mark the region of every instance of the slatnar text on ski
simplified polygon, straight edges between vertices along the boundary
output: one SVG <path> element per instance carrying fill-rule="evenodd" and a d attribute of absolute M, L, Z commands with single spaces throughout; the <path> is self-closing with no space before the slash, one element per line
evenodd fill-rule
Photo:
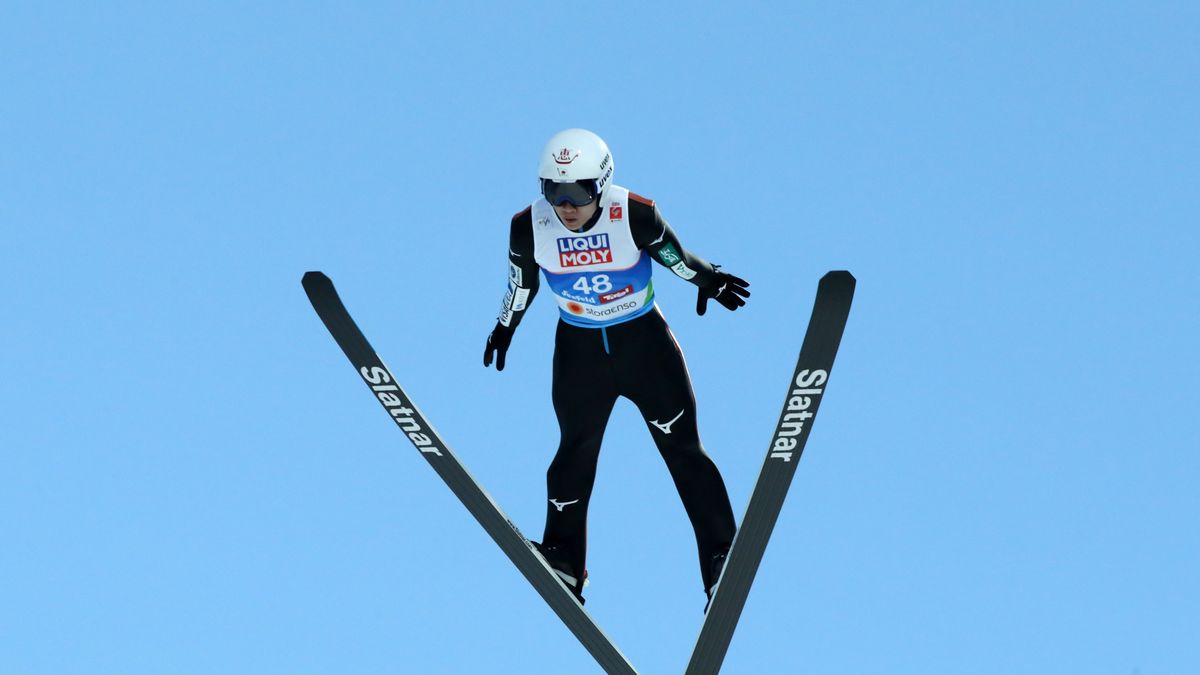
<path fill-rule="evenodd" d="M 797 445 L 795 437 L 802 433 L 807 422 L 814 414 L 808 410 L 812 405 L 814 396 L 820 396 L 823 392 L 822 388 L 828 378 L 828 372 L 822 369 L 812 370 L 805 369 L 799 372 L 795 380 L 796 389 L 791 390 L 786 406 L 786 413 L 781 420 L 774 439 L 770 458 L 781 459 L 785 462 L 792 462 L 793 452 Z"/>

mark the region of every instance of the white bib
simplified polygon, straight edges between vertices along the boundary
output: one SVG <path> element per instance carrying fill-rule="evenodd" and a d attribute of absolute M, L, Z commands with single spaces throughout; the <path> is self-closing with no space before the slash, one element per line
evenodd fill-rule
<path fill-rule="evenodd" d="M 624 322 L 650 311 L 654 305 L 650 257 L 637 248 L 628 224 L 628 190 L 612 184 L 601 206 L 601 214 L 595 226 L 585 232 L 572 232 L 563 225 L 549 203 L 543 198 L 532 204 L 534 256 L 555 296 L 563 320 L 576 326 L 601 327 Z"/>

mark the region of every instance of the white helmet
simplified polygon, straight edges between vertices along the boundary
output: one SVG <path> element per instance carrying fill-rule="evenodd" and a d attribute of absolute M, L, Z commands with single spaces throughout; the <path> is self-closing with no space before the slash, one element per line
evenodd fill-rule
<path fill-rule="evenodd" d="M 589 203 L 591 199 L 581 199 L 581 193 L 569 187 L 576 183 L 585 188 L 592 198 L 603 200 L 612 181 L 614 166 L 613 160 L 607 144 L 598 135 L 583 129 L 568 129 L 556 133 L 545 145 L 539 161 L 539 179 L 543 195 L 553 204 L 560 204 L 567 200 L 579 207 Z"/>

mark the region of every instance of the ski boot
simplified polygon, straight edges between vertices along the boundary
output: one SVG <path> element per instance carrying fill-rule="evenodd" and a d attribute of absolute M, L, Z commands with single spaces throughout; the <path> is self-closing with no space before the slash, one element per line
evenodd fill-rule
<path fill-rule="evenodd" d="M 545 545 L 538 542 L 530 541 L 534 548 L 572 594 L 577 598 L 581 605 L 585 603 L 582 593 L 583 588 L 588 585 L 588 575 L 585 568 L 581 579 L 576 575 L 573 568 L 566 558 L 566 553 L 557 545 Z"/>
<path fill-rule="evenodd" d="M 704 609 L 704 613 L 707 613 L 709 607 L 721 577 L 725 565 L 727 560 L 729 549 L 727 548 L 720 553 L 714 554 L 710 560 L 708 570 L 708 577 L 710 584 L 706 590 L 707 600 Z"/>

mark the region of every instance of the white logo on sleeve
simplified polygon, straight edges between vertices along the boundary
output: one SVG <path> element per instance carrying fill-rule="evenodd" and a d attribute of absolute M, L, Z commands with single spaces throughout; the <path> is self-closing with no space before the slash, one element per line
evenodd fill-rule
<path fill-rule="evenodd" d="M 685 411 L 686 410 L 682 410 L 672 419 L 665 423 L 661 423 L 656 420 L 652 420 L 650 423 L 657 427 L 661 431 L 665 434 L 670 434 L 672 425 L 681 418 Z"/>
<path fill-rule="evenodd" d="M 559 502 L 554 499 L 548 500 L 556 507 L 559 512 L 563 511 L 564 507 L 577 503 L 579 501 L 578 499 L 565 502 Z"/>

